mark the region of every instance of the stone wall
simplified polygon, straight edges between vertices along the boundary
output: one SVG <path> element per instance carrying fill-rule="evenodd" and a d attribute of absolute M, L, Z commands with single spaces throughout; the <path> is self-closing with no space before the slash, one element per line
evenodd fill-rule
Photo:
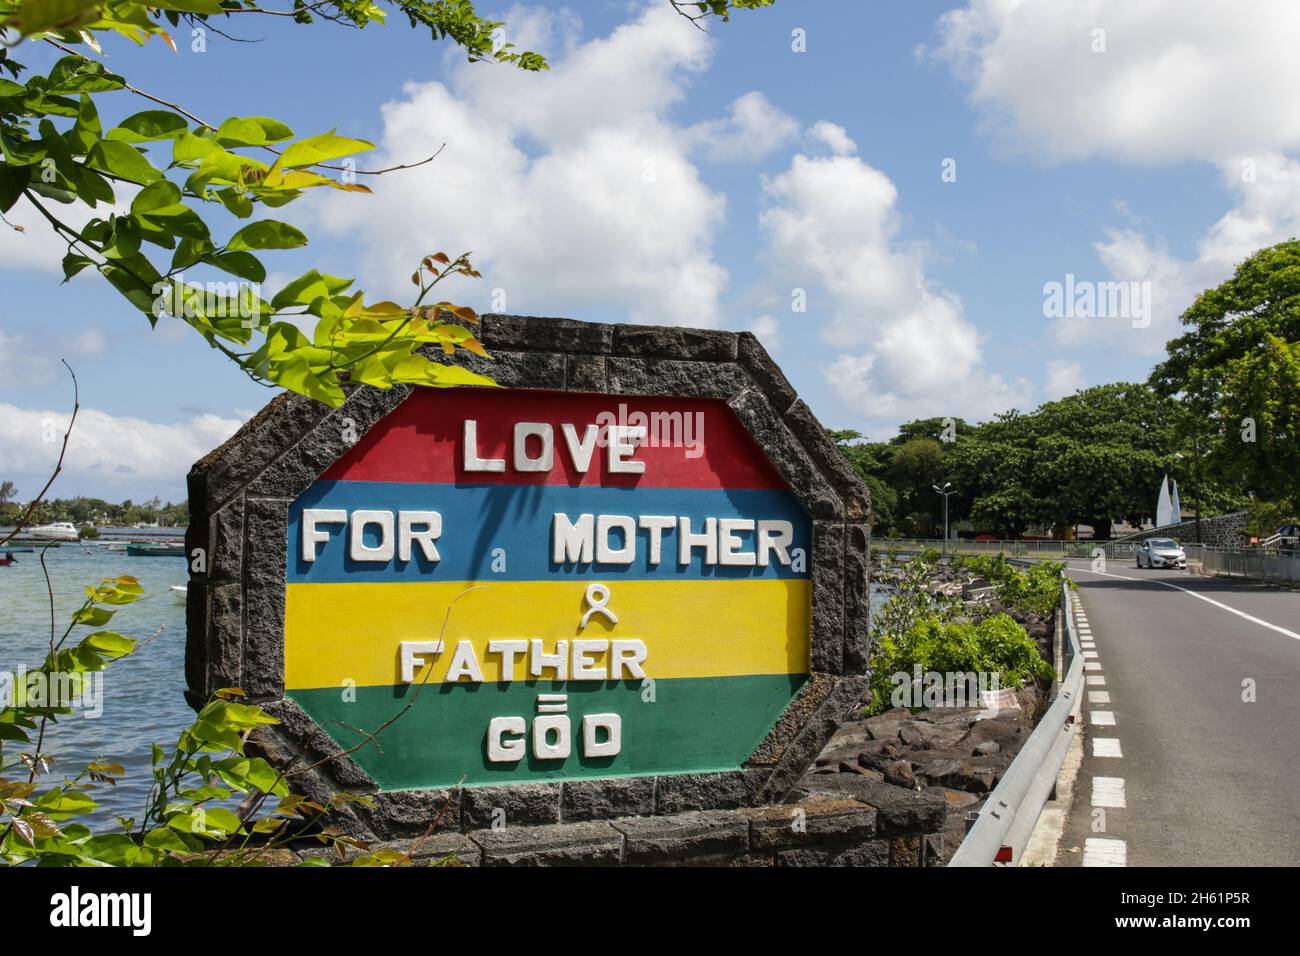
<path fill-rule="evenodd" d="M 1240 547 L 1247 522 L 1247 512 L 1241 511 L 1200 519 L 1200 543 L 1213 547 Z M 1114 543 L 1134 543 L 1154 537 L 1170 537 L 1185 545 L 1197 542 L 1197 523 L 1194 519 L 1160 527 L 1114 539 Z"/>
<path fill-rule="evenodd" d="M 633 816 L 532 826 L 507 826 L 402 839 L 371 846 L 368 851 L 391 850 L 409 854 L 416 865 L 449 860 L 467 866 L 918 866 L 937 865 L 943 854 L 944 802 L 897 787 L 861 778 L 850 786 L 831 786 L 801 791 L 798 802 L 776 805 L 687 812 L 662 816 Z M 324 855 L 317 843 L 296 851 L 274 851 L 267 863 L 291 865 L 306 857 Z M 345 863 L 362 851 L 351 851 L 340 862 Z"/>

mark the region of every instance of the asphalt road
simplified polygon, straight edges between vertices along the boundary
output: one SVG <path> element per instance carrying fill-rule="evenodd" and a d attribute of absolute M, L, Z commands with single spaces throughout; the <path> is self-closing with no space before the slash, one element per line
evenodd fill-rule
<path fill-rule="evenodd" d="M 1090 562 L 1077 561 L 1070 570 L 1091 629 L 1100 668 L 1086 672 L 1095 679 L 1084 691 L 1109 695 L 1109 702 L 1085 693 L 1085 756 L 1057 858 L 1057 865 L 1092 863 L 1126 852 L 1126 865 L 1300 865 L 1300 593 L 1183 572 L 1134 568 L 1133 562 L 1108 562 L 1105 575 L 1089 571 Z M 1122 780 L 1123 807 L 1104 807 L 1104 832 L 1096 832 L 1094 803 L 1116 803 L 1116 780 Z M 1094 756 L 1094 738 L 1117 740 L 1122 756 Z M 1099 710 L 1113 714 L 1114 726 L 1099 725 Z M 1242 700 L 1253 681 L 1255 702 Z M 1158 584 L 1176 584 L 1191 594 Z"/>

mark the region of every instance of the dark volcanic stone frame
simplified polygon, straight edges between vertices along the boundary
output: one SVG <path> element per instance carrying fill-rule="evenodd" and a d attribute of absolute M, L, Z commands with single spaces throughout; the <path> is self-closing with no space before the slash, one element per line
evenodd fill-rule
<path fill-rule="evenodd" d="M 353 387 L 344 405 L 334 410 L 297 394 L 282 393 L 221 447 L 196 464 L 188 477 L 190 520 L 187 542 L 192 571 L 187 604 L 186 697 L 197 709 L 218 689 L 237 687 L 282 721 L 258 735 L 254 745 L 280 768 L 320 766 L 294 776 L 294 788 L 318 800 L 340 791 L 375 796 L 340 810 L 345 828 L 383 838 L 421 833 L 440 810 L 444 828 L 474 829 L 499 808 L 510 823 L 523 825 L 731 808 L 777 802 L 785 796 L 867 690 L 869 499 L 866 487 L 753 335 L 711 330 L 590 323 L 556 318 L 485 314 L 480 337 L 496 361 L 461 353 L 457 361 L 507 387 L 627 395 L 721 399 L 727 403 L 793 490 L 813 521 L 811 675 L 742 770 L 733 772 L 508 785 L 452 791 L 379 792 L 373 781 L 283 693 L 287 518 L 290 504 L 328 467 L 409 395 L 411 387 Z"/>

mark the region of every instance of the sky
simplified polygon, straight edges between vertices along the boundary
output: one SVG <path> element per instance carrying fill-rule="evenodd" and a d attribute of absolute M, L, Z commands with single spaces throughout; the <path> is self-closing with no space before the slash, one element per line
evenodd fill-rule
<path fill-rule="evenodd" d="M 1247 17 L 1230 0 L 894 0 L 786 0 L 699 31 L 660 0 L 478 5 L 505 25 L 504 40 L 547 55 L 552 69 L 540 74 L 477 63 L 399 22 L 355 32 L 323 22 L 307 28 L 269 17 L 232 18 L 203 37 L 175 33 L 178 49 L 108 42 L 105 62 L 132 82 L 216 124 L 229 115 L 273 115 L 304 137 L 332 129 L 377 143 L 360 161 L 368 168 L 415 162 L 442 148 L 433 163 L 368 180 L 373 196 L 323 189 L 271 214 L 300 226 L 312 239 L 307 249 L 267 254 L 263 297 L 309 268 L 357 278 L 368 299 L 409 299 L 409 275 L 424 254 L 470 251 L 483 278 L 450 281 L 445 295 L 479 310 L 755 331 L 824 424 L 887 440 L 904 421 L 936 415 L 982 420 L 1106 382 L 1143 380 L 1181 329 L 1177 316 L 1255 249 L 1296 236 L 1300 207 L 1299 3 L 1255 0 Z M 53 467 L 73 398 L 63 359 L 76 370 L 81 408 L 55 496 L 182 500 L 185 472 L 272 397 L 181 323 L 166 317 L 154 328 L 91 272 L 62 284 L 62 245 L 21 201 L 0 228 L 0 472 L 30 496 Z M 152 105 L 124 90 L 101 98 L 106 125 Z M 27 44 L 15 58 L 45 73 L 58 53 Z M 1122 282 L 1131 299 L 1075 296 Z M 238 227 L 217 209 L 218 235 Z"/>

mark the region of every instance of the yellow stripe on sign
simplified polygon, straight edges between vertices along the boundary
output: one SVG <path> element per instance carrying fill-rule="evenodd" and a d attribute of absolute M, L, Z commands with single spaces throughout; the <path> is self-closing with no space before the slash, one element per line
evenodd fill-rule
<path fill-rule="evenodd" d="M 502 681 L 502 653 L 489 652 L 488 640 L 541 640 L 544 653 L 555 654 L 559 640 L 639 640 L 646 644 L 645 675 L 656 679 L 809 673 L 810 665 L 811 583 L 798 578 L 736 581 L 626 581 L 613 583 L 606 607 L 618 617 L 617 626 L 595 612 L 581 631 L 578 626 L 587 608 L 587 581 L 375 583 L 292 583 L 287 586 L 285 617 L 285 676 L 288 689 L 337 687 L 349 679 L 359 686 L 393 685 L 401 682 L 401 642 L 443 640 L 444 652 L 414 672 L 415 681 L 443 682 L 460 640 L 471 642 L 484 682 Z M 529 655 L 514 658 L 515 680 L 528 679 Z M 609 651 L 589 651 L 591 667 L 608 667 Z M 441 633 L 447 609 L 455 601 L 445 633 Z M 554 670 L 546 669 L 541 679 L 554 679 Z"/>

